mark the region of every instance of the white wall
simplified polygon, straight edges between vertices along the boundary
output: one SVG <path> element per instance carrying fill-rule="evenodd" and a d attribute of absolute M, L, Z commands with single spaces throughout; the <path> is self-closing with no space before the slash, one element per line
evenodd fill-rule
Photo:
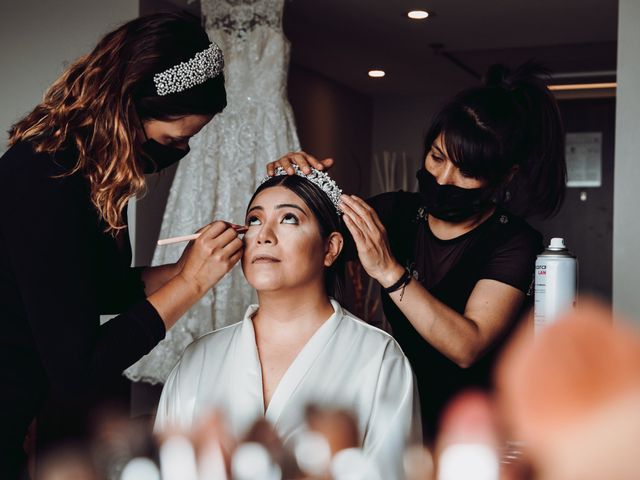
<path fill-rule="evenodd" d="M 613 269 L 613 306 L 616 311 L 630 315 L 640 323 L 640 249 L 637 244 L 640 237 L 640 215 L 638 211 L 638 185 L 640 181 L 640 135 L 638 135 L 638 123 L 640 119 L 640 31 L 640 2 L 636 0 L 619 0 L 619 9 L 617 95 L 614 194 Z"/>
<path fill-rule="evenodd" d="M 138 0 L 3 0 L 0 4 L 0 64 L 2 71 L 0 78 L 0 153 L 6 149 L 7 131 L 11 125 L 27 113 L 40 101 L 45 90 L 62 72 L 67 64 L 93 48 L 101 36 L 120 24 L 138 16 Z"/>

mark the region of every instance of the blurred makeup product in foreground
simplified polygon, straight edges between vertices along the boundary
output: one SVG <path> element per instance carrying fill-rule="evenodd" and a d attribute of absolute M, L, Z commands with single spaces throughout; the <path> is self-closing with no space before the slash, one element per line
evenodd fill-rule
<path fill-rule="evenodd" d="M 59 450 L 47 458 L 33 478 L 40 480 L 224 480 L 278 480 L 282 479 L 333 480 L 355 479 L 382 480 L 372 467 L 359 442 L 357 421 L 352 414 L 344 410 L 310 406 L 306 412 L 305 419 L 294 439 L 286 445 L 269 422 L 261 419 L 255 422 L 242 438 L 234 438 L 227 429 L 223 415 L 214 412 L 193 431 L 166 430 L 152 439 L 150 429 L 139 423 L 131 422 L 124 416 L 110 415 L 96 427 L 91 445 L 75 445 Z M 430 466 L 430 454 L 418 445 L 407 449 L 406 472 L 423 472 L 425 463 Z M 432 478 L 408 474 L 406 478 L 419 480 Z"/>
<path fill-rule="evenodd" d="M 127 416 L 111 412 L 95 425 L 92 442 L 84 445 L 70 445 L 51 454 L 38 467 L 34 480 L 314 480 L 383 480 L 361 444 L 357 418 L 345 409 L 326 408 L 310 405 L 306 410 L 302 424 L 291 441 L 283 442 L 272 425 L 262 418 L 253 423 L 241 438 L 234 437 L 227 428 L 225 417 L 218 412 L 213 412 L 190 431 L 168 429 L 153 437 L 149 425 L 130 420 Z M 433 465 L 431 453 L 421 445 L 409 445 L 404 453 L 404 477 L 408 480 L 433 480 Z"/>
<path fill-rule="evenodd" d="M 464 480 L 472 478 L 476 480 L 498 480 L 500 468 L 498 453 L 498 448 L 500 441 L 497 416 L 493 403 L 486 393 L 478 391 L 466 391 L 454 398 L 444 411 L 441 421 L 436 448 L 438 459 L 438 480 Z"/>
<path fill-rule="evenodd" d="M 500 361 L 497 371 L 497 388 L 500 410 L 511 437 L 523 441 L 537 479 L 564 480 L 579 478 L 583 480 L 599 479 L 618 480 L 637 478 L 640 467 L 640 457 L 637 453 L 638 438 L 640 438 L 640 334 L 624 324 L 624 320 L 612 317 L 609 308 L 598 303 L 581 300 L 581 306 L 545 329 L 533 340 L 529 332 L 521 331 L 511 344 Z"/>

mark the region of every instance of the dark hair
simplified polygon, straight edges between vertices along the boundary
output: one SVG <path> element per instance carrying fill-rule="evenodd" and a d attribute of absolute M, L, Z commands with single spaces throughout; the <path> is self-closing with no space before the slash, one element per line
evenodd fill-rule
<path fill-rule="evenodd" d="M 175 66 L 192 58 L 197 53 L 206 49 L 211 42 L 201 25 L 198 18 L 186 12 L 178 13 L 161 13 L 142 17 L 127 24 L 132 35 L 140 35 L 130 46 L 130 56 L 138 64 L 135 68 L 145 72 L 144 76 L 136 87 L 131 91 L 138 113 L 142 119 L 164 119 L 191 114 L 209 115 L 219 113 L 226 107 L 227 102 L 223 73 L 217 76 L 183 91 L 162 96 L 157 95 L 153 75 Z"/>
<path fill-rule="evenodd" d="M 144 190 L 145 182 L 139 159 L 145 139 L 140 127 L 140 119 L 164 119 L 191 114 L 217 114 L 227 105 L 223 74 L 179 93 L 157 96 L 152 76 L 192 57 L 211 43 L 196 17 L 186 13 L 162 13 L 134 19 L 104 36 L 92 52 L 76 60 L 47 91 L 43 101 L 30 113 L 11 128 L 9 142 L 10 146 L 20 141 L 30 141 L 36 151 L 51 153 L 71 147 L 78 151 L 77 162 L 67 175 L 79 172 L 88 179 L 91 201 L 107 226 L 106 230 L 114 233 L 124 227 L 123 212 L 128 200 Z"/>
<path fill-rule="evenodd" d="M 291 191 L 303 200 L 318 221 L 321 237 L 326 240 L 332 232 L 344 233 L 343 223 L 336 210 L 335 206 L 321 189 L 313 183 L 305 178 L 298 175 L 281 175 L 270 178 L 257 188 L 248 204 L 249 207 L 257 195 L 265 189 L 280 186 Z M 332 264 L 325 272 L 325 288 L 328 295 L 340 300 L 343 292 L 345 266 L 343 256 L 339 255 Z"/>
<path fill-rule="evenodd" d="M 492 65 L 483 79 L 483 85 L 465 90 L 458 94 L 436 115 L 425 137 L 425 158 L 436 138 L 442 133 L 447 152 L 451 160 L 461 171 L 474 177 L 487 180 L 493 189 L 496 203 L 503 204 L 508 203 L 509 210 L 521 215 L 539 214 L 549 216 L 557 212 L 564 198 L 566 179 L 566 169 L 564 145 L 564 132 L 557 103 L 543 80 L 547 73 L 543 68 L 529 61 L 512 71 L 501 65 Z M 505 185 L 514 166 L 519 167 L 512 181 Z"/>

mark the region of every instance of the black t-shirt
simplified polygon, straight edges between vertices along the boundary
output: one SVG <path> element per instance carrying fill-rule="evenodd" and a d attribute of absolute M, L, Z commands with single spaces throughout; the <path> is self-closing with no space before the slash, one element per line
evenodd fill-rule
<path fill-rule="evenodd" d="M 81 174 L 60 177 L 74 164 L 78 154 L 71 150 L 53 155 L 34 152 L 29 143 L 17 143 L 0 158 L 0 393 L 0 478 L 15 478 L 23 455 L 21 448 L 26 429 L 49 395 L 73 409 L 84 410 L 87 399 L 100 397 L 102 388 L 121 376 L 122 371 L 146 353 L 165 336 L 164 324 L 154 307 L 146 300 L 139 270 L 130 268 L 131 252 L 127 235 L 118 239 L 104 232 L 104 226 L 90 200 L 88 183 Z M 101 326 L 99 315 L 124 312 Z"/>
<path fill-rule="evenodd" d="M 399 262 L 412 270 L 414 276 L 435 297 L 462 315 L 472 290 L 480 279 L 492 279 L 515 287 L 529 296 L 533 279 L 536 255 L 543 250 L 542 236 L 521 219 L 499 208 L 489 219 L 468 233 L 450 240 L 442 240 L 434 236 L 428 225 L 426 209 L 421 203 L 419 194 L 399 191 L 375 196 L 368 201 L 378 214 L 387 231 L 392 252 Z M 462 369 L 426 342 L 388 296 L 382 292 L 383 309 L 396 338 L 413 366 L 419 387 L 425 436 L 428 440 L 435 434 L 441 409 L 455 394 L 467 387 L 489 388 L 493 365 L 507 335 L 513 326 L 471 367 Z"/>

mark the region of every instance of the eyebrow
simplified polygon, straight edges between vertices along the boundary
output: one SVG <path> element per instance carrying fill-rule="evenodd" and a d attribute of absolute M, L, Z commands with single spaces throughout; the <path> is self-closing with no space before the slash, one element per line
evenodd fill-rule
<path fill-rule="evenodd" d="M 299 206 L 295 204 L 277 204 L 274 209 L 291 208 L 297 209 L 301 212 L 306 216 L 307 216 L 306 212 Z M 258 205 L 257 206 L 251 207 L 247 212 L 247 214 L 254 210 L 257 210 L 264 211 L 264 207 Z"/>
<path fill-rule="evenodd" d="M 444 151 L 437 145 L 434 143 L 432 146 L 433 149 L 437 150 L 438 153 L 443 156 L 446 156 Z"/>

